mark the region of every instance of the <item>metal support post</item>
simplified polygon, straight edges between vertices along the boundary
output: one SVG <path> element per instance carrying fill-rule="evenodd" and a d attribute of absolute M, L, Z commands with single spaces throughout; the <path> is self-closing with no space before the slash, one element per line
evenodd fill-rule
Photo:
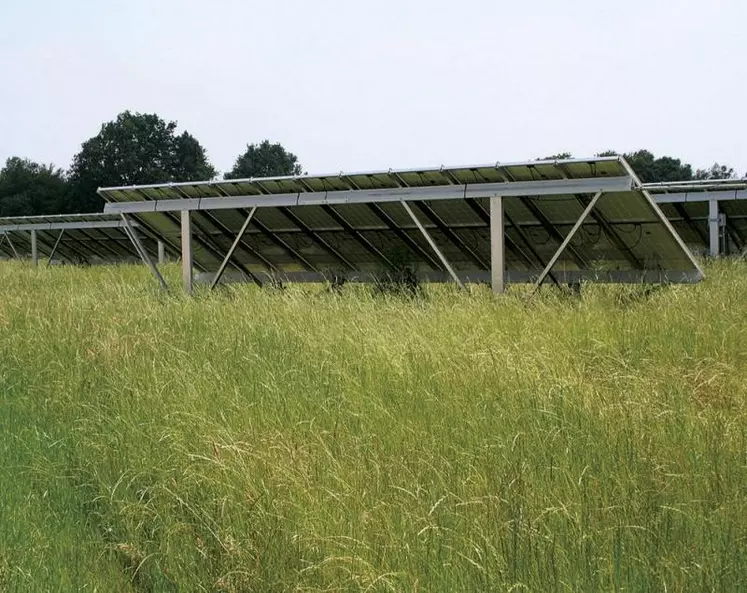
<path fill-rule="evenodd" d="M 157 241 L 158 259 L 158 264 L 161 265 L 165 263 L 165 245 L 163 241 L 159 240 Z"/>
<path fill-rule="evenodd" d="M 534 292 L 540 287 L 551 270 L 566 248 L 570 243 L 577 232 L 596 204 L 603 192 L 596 193 L 570 231 L 536 281 Z"/>
<path fill-rule="evenodd" d="M 122 212 L 121 217 L 124 223 L 124 229 L 144 263 L 148 266 L 151 271 L 157 278 L 162 289 L 166 290 L 168 288 L 164 279 L 152 261 L 149 255 L 142 245 L 136 233 L 134 228 L 131 224 L 127 215 Z"/>
<path fill-rule="evenodd" d="M 257 210 L 256 206 L 252 208 L 247 217 L 228 252 L 219 267 L 210 285 L 211 290 L 214 289 L 220 280 L 228 264 L 254 216 Z"/>
<path fill-rule="evenodd" d="M 59 234 L 58 237 L 55 242 L 52 250 L 47 261 L 47 266 L 50 266 L 57 249 L 62 238 L 64 234 L 64 229 L 61 229 Z"/>
<path fill-rule="evenodd" d="M 181 251 L 183 279 L 183 286 L 185 291 L 190 295 L 193 290 L 193 268 L 192 243 L 191 214 L 189 210 L 183 210 L 181 213 Z"/>
<path fill-rule="evenodd" d="M 37 235 L 36 230 L 30 230 L 31 244 L 31 251 L 32 261 L 35 266 L 38 266 L 38 254 Z"/>
<path fill-rule="evenodd" d="M 495 294 L 503 293 L 505 288 L 504 276 L 505 272 L 505 240 L 504 229 L 503 200 L 503 196 L 495 196 L 490 199 L 490 233 L 491 255 L 491 280 L 492 292 Z"/>
<path fill-rule="evenodd" d="M 709 213 L 708 217 L 709 227 L 709 252 L 711 257 L 718 257 L 720 251 L 719 248 L 719 211 L 718 200 L 714 199 L 709 199 Z"/>
<path fill-rule="evenodd" d="M 465 289 L 463 284 L 450 264 L 438 247 L 430 235 L 409 206 L 406 201 L 401 201 L 403 206 L 426 240 L 448 272 L 460 288 Z"/>

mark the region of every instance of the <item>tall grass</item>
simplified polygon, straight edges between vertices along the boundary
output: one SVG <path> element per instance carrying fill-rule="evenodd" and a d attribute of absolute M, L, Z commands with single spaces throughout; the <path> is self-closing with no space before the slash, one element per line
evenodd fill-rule
<path fill-rule="evenodd" d="M 459 295 L 451 286 L 428 287 L 420 300 L 372 295 L 365 287 L 346 286 L 339 294 L 297 285 L 281 291 L 245 285 L 189 297 L 158 292 L 146 269 L 138 267 L 34 268 L 22 263 L 0 264 L 0 591 L 740 591 L 747 578 L 747 264 L 727 261 L 709 265 L 705 283 L 646 292 L 641 287 L 585 286 L 580 300 L 547 290 L 531 301 L 518 291 L 495 299 L 484 286 Z M 176 286 L 179 269 L 165 269 Z"/>

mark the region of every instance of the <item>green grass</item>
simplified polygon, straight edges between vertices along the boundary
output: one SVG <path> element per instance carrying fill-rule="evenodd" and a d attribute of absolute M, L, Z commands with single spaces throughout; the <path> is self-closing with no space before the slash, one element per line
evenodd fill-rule
<path fill-rule="evenodd" d="M 676 286 L 645 294 L 641 287 L 585 286 L 581 300 L 548 290 L 530 302 L 520 291 L 495 299 L 484 286 L 461 295 L 449 286 L 429 287 L 423 300 L 374 297 L 363 287 L 345 287 L 341 296 L 298 285 L 283 291 L 241 286 L 188 298 L 178 293 L 161 294 L 144 267 L 47 268 L 4 262 L 0 270 L 0 591 L 740 591 L 747 579 L 747 264 L 727 261 L 707 266 L 708 279 L 698 286 Z M 166 276 L 178 287 L 179 268 L 171 266 Z"/>

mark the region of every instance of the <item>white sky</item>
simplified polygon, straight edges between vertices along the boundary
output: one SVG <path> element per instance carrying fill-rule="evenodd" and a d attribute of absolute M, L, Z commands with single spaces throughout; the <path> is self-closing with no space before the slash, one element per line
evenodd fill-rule
<path fill-rule="evenodd" d="M 268 138 L 296 153 L 305 169 L 312 173 L 524 160 L 563 151 L 584 157 L 605 149 L 627 151 L 642 148 L 681 158 L 698 168 L 725 162 L 743 174 L 747 168 L 746 111 L 747 105 L 747 0 L 628 0 L 621 2 L 578 0 L 459 0 L 307 0 L 71 0 L 0 0 L 0 160 L 15 155 L 67 167 L 82 143 L 123 110 L 155 112 L 198 137 L 216 168 L 227 171 L 246 144 Z"/>

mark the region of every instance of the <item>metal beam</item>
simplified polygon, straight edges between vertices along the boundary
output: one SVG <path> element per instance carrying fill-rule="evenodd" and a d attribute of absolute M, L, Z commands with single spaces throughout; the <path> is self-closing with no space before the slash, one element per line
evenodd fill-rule
<path fill-rule="evenodd" d="M 208 244 L 217 255 L 219 260 L 223 258 L 225 250 L 215 239 L 209 231 L 201 224 L 197 218 L 193 217 L 192 226 L 197 230 L 197 234 L 193 235 L 193 239 L 203 245 Z M 216 218 L 212 212 L 202 211 L 198 213 L 208 221 L 213 227 L 217 228 L 221 235 L 232 242 L 235 236 L 221 221 Z M 260 261 L 271 271 L 275 270 L 274 266 L 260 254 L 243 242 L 241 242 L 240 247 L 247 252 Z M 249 279 L 255 280 L 254 276 L 250 270 L 245 266 L 241 260 L 234 255 L 230 261 L 232 265 Z"/>
<path fill-rule="evenodd" d="M 739 190 L 694 191 L 686 191 L 666 193 L 653 193 L 652 196 L 657 203 L 705 202 L 715 199 L 719 201 L 738 200 L 747 200 L 747 190 L 741 189 Z"/>
<path fill-rule="evenodd" d="M 20 257 L 11 239 L 10 235 L 6 234 L 6 238 L 13 252 L 16 259 L 20 259 Z"/>
<path fill-rule="evenodd" d="M 326 241 L 301 220 L 296 214 L 286 207 L 279 207 L 278 210 L 295 225 L 299 228 L 310 238 L 321 246 L 325 250 L 346 267 L 347 269 L 351 270 L 356 269 L 346 258 L 335 249 Z"/>
<path fill-rule="evenodd" d="M 284 249 L 294 259 L 302 264 L 307 270 L 316 271 L 316 267 L 312 264 L 285 241 L 258 220 L 255 218 L 254 223 L 255 227 L 270 240 Z"/>
<path fill-rule="evenodd" d="M 700 282 L 701 274 L 697 270 L 686 271 L 650 270 L 611 270 L 607 271 L 591 270 L 558 270 L 556 276 L 559 284 L 573 284 L 586 280 L 604 283 L 663 283 L 667 284 L 682 283 L 688 284 Z M 304 282 L 321 283 L 329 280 L 321 272 L 281 272 L 276 279 L 282 282 Z M 463 283 L 473 283 L 488 284 L 492 281 L 490 271 L 458 271 L 457 275 Z M 444 271 L 418 272 L 417 278 L 424 282 L 453 282 L 452 276 Z M 536 272 L 506 272 L 506 283 L 533 283 L 537 277 Z M 376 282 L 377 274 L 369 272 L 360 272 L 345 276 L 346 282 Z"/>
<path fill-rule="evenodd" d="M 398 226 L 378 204 L 372 203 L 366 205 L 388 228 L 393 233 L 421 258 L 425 260 L 430 267 L 437 270 L 442 269 L 442 267 L 437 260 L 432 257 L 424 248 L 408 235 L 408 233 Z"/>
<path fill-rule="evenodd" d="M 361 231 L 352 226 L 333 206 L 323 205 L 322 210 L 340 225 L 346 232 L 350 233 L 363 248 L 376 257 L 386 266 L 391 267 L 392 265 L 388 257 L 364 236 Z"/>
<path fill-rule="evenodd" d="M 642 262 L 638 259 L 630 248 L 600 211 L 592 211 L 591 216 L 600 226 L 609 239 L 617 248 L 634 268 L 641 269 L 643 266 Z M 567 167 L 563 163 L 558 163 L 557 168 L 566 179 L 570 177 Z M 585 198 L 577 193 L 576 198 L 585 208 L 586 204 Z"/>
<path fill-rule="evenodd" d="M 708 217 L 709 233 L 709 253 L 711 257 L 718 257 L 720 253 L 720 246 L 719 233 L 720 229 L 719 220 L 719 209 L 718 202 L 715 198 L 708 201 L 709 211 Z"/>
<path fill-rule="evenodd" d="M 561 243 L 563 239 L 562 234 L 557 230 L 556 225 L 551 222 L 544 214 L 538 206 L 528 197 L 525 195 L 519 197 L 521 202 L 532 214 L 540 223 L 550 237 Z M 582 269 L 587 267 L 587 264 L 577 251 L 571 247 L 569 251 L 576 264 Z M 497 170 L 509 183 L 517 183 L 509 171 L 504 167 L 498 166 Z M 542 180 L 541 182 L 545 183 L 552 182 L 552 180 Z M 576 195 L 583 192 L 573 192 L 572 195 Z M 631 175 L 631 188 L 634 179 Z M 563 183 L 569 181 L 568 179 L 562 179 Z M 605 191 L 601 189 L 598 191 Z"/>
<path fill-rule="evenodd" d="M 427 231 L 408 204 L 404 201 L 401 203 L 426 240 L 438 257 L 446 269 L 460 288 L 464 289 L 464 286 L 460 279 L 450 264 Z"/>
<path fill-rule="evenodd" d="M 64 251 L 68 251 L 79 260 L 84 262 L 88 260 L 88 255 L 73 244 L 62 242 L 58 247 L 58 252 L 63 253 Z M 40 247 L 51 250 L 54 243 L 54 238 L 49 243 L 45 237 L 50 232 L 45 230 L 43 231 L 37 231 L 37 242 Z M 71 260 L 77 263 L 78 260 L 68 256 Z M 20 237 L 23 237 L 22 233 Z"/>
<path fill-rule="evenodd" d="M 31 255 L 32 261 L 34 266 L 38 266 L 38 252 L 37 237 L 36 230 L 30 230 L 31 244 Z"/>
<path fill-rule="evenodd" d="M 250 212 L 245 220 L 229 250 L 220 265 L 210 285 L 211 291 L 217 285 L 242 238 L 253 218 L 257 210 L 256 206 Z M 254 282 L 256 284 L 261 287 L 262 283 L 255 275 L 250 273 L 250 277 Z"/>
<path fill-rule="evenodd" d="M 135 229 L 131 225 L 129 218 L 124 214 L 121 215 L 124 225 L 124 229 L 144 263 L 148 266 L 151 271 L 157 278 L 162 289 L 166 290 L 168 288 L 164 279 L 157 268 L 153 263 L 149 255 L 142 245 L 139 238 L 136 233 Z"/>
<path fill-rule="evenodd" d="M 65 230 L 61 229 L 47 260 L 47 267 L 50 266 L 56 251 L 64 234 Z"/>
<path fill-rule="evenodd" d="M 214 239 L 211 234 L 201 227 L 197 220 L 193 220 L 192 224 L 198 232 L 197 239 L 203 244 L 207 241 L 212 245 L 219 257 L 223 255 L 223 250 L 220 246 Z M 202 215 L 215 227 L 219 230 L 221 234 L 229 240 L 233 240 L 233 234 L 213 213 L 206 211 L 202 211 Z M 276 267 L 259 253 L 242 242 L 241 247 L 261 262 L 271 271 L 275 271 Z M 258 283 L 258 280 L 252 272 L 237 258 L 232 256 L 230 263 L 247 277 Z M 181 187 L 175 185 L 173 189 L 184 199 L 190 199 L 190 196 L 183 191 Z M 219 186 L 214 187 L 221 196 L 227 196 L 226 192 Z M 242 209 L 238 211 L 247 216 L 249 214 Z M 159 187 L 159 192 L 163 191 L 163 187 Z M 203 236 L 201 241 L 200 234 Z"/>
<path fill-rule="evenodd" d="M 581 227 L 601 196 L 603 192 L 596 193 L 584 210 L 556 252 L 538 278 L 535 284 L 535 291 L 541 286 L 550 271 L 572 240 L 576 233 Z"/>
<path fill-rule="evenodd" d="M 531 259 L 510 236 L 504 233 L 504 239 L 505 245 L 521 258 L 530 269 L 536 264 Z M 468 199 L 466 203 L 480 219 L 489 230 L 490 224 L 490 216 L 477 200 Z M 516 228 L 517 233 L 527 246 L 541 268 L 545 265 L 532 246 L 520 228 Z M 504 209 L 504 218 L 513 228 L 515 225 Z"/>
<path fill-rule="evenodd" d="M 646 199 L 651 209 L 655 214 L 659 220 L 669 232 L 671 237 L 677 244 L 700 276 L 701 279 L 705 278 L 705 274 L 697 261 L 687 246 L 674 228 L 672 224 L 664 214 L 659 206 L 646 189 L 640 188 L 640 192 Z M 630 171 L 630 175 L 635 178 L 635 174 L 629 164 L 622 158 L 621 163 Z"/>
<path fill-rule="evenodd" d="M 157 248 L 158 264 L 160 265 L 164 264 L 166 259 L 165 250 L 165 245 L 163 241 L 159 239 L 157 242 Z"/>
<path fill-rule="evenodd" d="M 495 196 L 490 199 L 490 234 L 491 256 L 491 282 L 492 292 L 495 294 L 503 293 L 505 288 L 504 280 L 505 266 L 505 240 L 503 199 L 502 196 Z"/>
<path fill-rule="evenodd" d="M 121 221 L 113 220 L 115 221 L 85 221 L 48 223 L 50 222 L 38 223 L 0 224 L 0 232 L 43 230 L 45 231 L 54 230 L 85 229 L 98 228 L 120 228 L 124 226 Z M 131 222 L 131 226 L 137 226 L 137 223 Z"/>
<path fill-rule="evenodd" d="M 224 197 L 171 199 L 125 202 L 110 202 L 105 205 L 105 212 L 116 213 L 127 212 L 131 213 L 248 208 L 253 207 L 287 207 L 307 205 L 398 202 L 405 201 L 462 199 L 467 198 L 488 198 L 495 195 L 512 196 L 537 196 L 593 193 L 597 191 L 614 192 L 630 191 L 632 187 L 632 178 L 628 176 L 578 179 L 523 181 L 440 186 L 390 188 L 371 190 L 347 190 L 320 192 L 300 192 L 294 193 Z"/>
<path fill-rule="evenodd" d="M 77 228 L 79 229 L 74 229 L 82 234 L 91 242 L 99 246 L 99 248 L 112 254 L 115 258 L 119 259 L 132 254 L 124 247 L 121 248 L 126 252 L 124 254 L 114 248 L 104 240 L 98 238 L 91 235 L 87 229 Z M 112 243 L 118 247 L 121 247 L 113 240 Z M 112 238 L 107 236 L 107 240 Z"/>
<path fill-rule="evenodd" d="M 672 203 L 672 205 L 675 210 L 682 218 L 688 225 L 701 239 L 704 244 L 708 244 L 708 237 L 706 233 L 698 226 L 689 214 L 681 203 Z"/>
<path fill-rule="evenodd" d="M 727 232 L 731 235 L 733 241 L 738 251 L 741 252 L 744 248 L 744 238 L 740 234 L 728 215 L 724 214 L 725 218 L 725 223 Z"/>
<path fill-rule="evenodd" d="M 642 269 L 644 265 L 633 252 L 631 249 L 619 235 L 614 228 L 600 211 L 592 211 L 590 215 L 599 225 L 607 236 L 627 260 L 634 269 Z M 575 196 L 582 206 L 586 206 L 586 201 L 581 195 Z"/>
<path fill-rule="evenodd" d="M 193 264 L 192 241 L 191 212 L 188 209 L 181 212 L 181 254 L 182 264 L 183 286 L 184 290 L 190 295 L 193 291 Z"/>
<path fill-rule="evenodd" d="M 456 231 L 448 226 L 426 202 L 413 202 L 413 205 L 419 209 L 442 233 L 464 253 L 468 256 L 469 259 L 479 267 L 483 269 L 488 268 L 488 264 L 479 254 L 463 241 Z"/>
<path fill-rule="evenodd" d="M 1 232 L 0 233 L 0 246 L 2 246 L 3 241 L 7 238 L 5 233 Z M 3 249 L 2 253 L 5 255 L 9 255 L 12 259 L 13 255 L 13 253 L 11 250 L 10 255 L 7 250 Z"/>
<path fill-rule="evenodd" d="M 556 240 L 561 245 L 563 241 L 563 236 L 557 228 L 544 214 L 534 202 L 530 199 L 521 199 L 524 205 L 540 223 L 547 233 Z M 572 246 L 568 250 L 572 258 L 579 267 L 579 268 L 584 269 L 588 267 L 587 263 L 581 255 Z"/>

